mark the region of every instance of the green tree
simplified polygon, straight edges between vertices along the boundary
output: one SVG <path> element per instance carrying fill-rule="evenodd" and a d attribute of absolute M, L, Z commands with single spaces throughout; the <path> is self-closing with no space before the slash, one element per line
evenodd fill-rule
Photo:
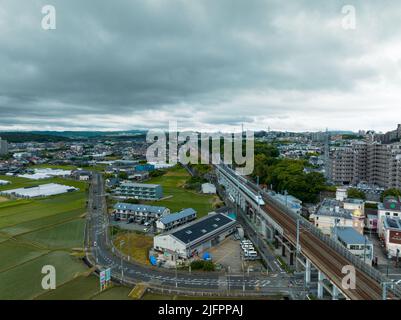
<path fill-rule="evenodd" d="M 381 201 L 382 201 L 388 196 L 400 197 L 401 195 L 401 190 L 396 188 L 392 188 L 385 190 L 381 195 Z"/>
<path fill-rule="evenodd" d="M 125 180 L 123 179 L 128 179 L 128 174 L 125 172 L 119 172 L 118 176 L 119 178 Z"/>
<path fill-rule="evenodd" d="M 366 198 L 366 194 L 362 191 L 359 190 L 355 188 L 349 188 L 347 191 L 348 198 L 354 198 L 361 199 L 365 200 Z"/>

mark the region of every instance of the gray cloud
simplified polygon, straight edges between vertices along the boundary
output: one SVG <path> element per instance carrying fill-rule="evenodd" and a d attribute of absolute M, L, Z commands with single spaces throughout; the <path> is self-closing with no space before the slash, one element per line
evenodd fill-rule
<path fill-rule="evenodd" d="M 41 30 L 41 8 L 50 1 L 4 0 L 0 7 L 0 129 L 83 129 L 129 129 L 165 126 L 175 118 L 183 128 L 212 129 L 232 128 L 243 123 L 252 128 L 265 130 L 268 125 L 275 129 L 300 130 L 330 128 L 355 129 L 362 128 L 391 129 L 396 115 L 401 116 L 398 111 L 400 72 L 400 44 L 401 5 L 388 1 L 354 1 L 357 15 L 357 30 L 347 31 L 341 27 L 343 1 L 305 1 L 173 0 L 102 1 L 52 0 L 57 12 L 57 29 L 50 31 Z"/>

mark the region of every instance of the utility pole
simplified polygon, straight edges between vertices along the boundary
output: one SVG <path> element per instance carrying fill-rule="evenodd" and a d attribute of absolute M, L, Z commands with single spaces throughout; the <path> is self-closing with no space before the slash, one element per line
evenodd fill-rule
<path fill-rule="evenodd" d="M 228 266 L 228 276 L 227 274 L 228 282 L 228 293 L 230 293 L 230 266 Z"/>
<path fill-rule="evenodd" d="M 285 206 L 288 207 L 288 203 L 287 205 L 288 199 L 287 201 L 288 191 L 286 190 L 284 191 L 285 197 Z"/>
<path fill-rule="evenodd" d="M 178 255 L 176 250 L 175 253 L 175 285 L 177 289 L 178 285 L 178 276 L 177 267 L 177 263 Z"/>
<path fill-rule="evenodd" d="M 367 239 L 365 235 L 364 240 L 364 259 L 363 260 L 365 264 L 366 262 L 366 251 L 367 247 L 366 249 L 367 245 Z"/>
<path fill-rule="evenodd" d="M 242 255 L 242 261 L 243 277 L 243 293 L 245 296 L 245 269 L 244 262 L 244 258 Z"/>
<path fill-rule="evenodd" d="M 123 265 L 123 258 L 122 247 L 125 243 L 125 241 L 124 240 L 120 240 L 120 248 L 121 264 L 121 283 L 123 283 L 124 272 Z"/>
<path fill-rule="evenodd" d="M 295 256 L 296 264 L 296 269 L 298 272 L 298 263 L 299 247 L 300 230 L 300 220 L 301 219 L 297 218 L 296 233 L 296 252 Z"/>
<path fill-rule="evenodd" d="M 393 289 L 394 287 L 394 283 L 392 282 L 383 282 L 382 285 L 382 300 L 387 300 L 387 288 Z"/>

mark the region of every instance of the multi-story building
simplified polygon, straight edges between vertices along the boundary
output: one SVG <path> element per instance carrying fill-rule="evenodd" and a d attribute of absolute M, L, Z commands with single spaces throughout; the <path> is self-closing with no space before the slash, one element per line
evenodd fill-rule
<path fill-rule="evenodd" d="M 157 220 L 165 216 L 169 216 L 170 210 L 165 207 L 146 205 L 141 205 L 125 203 L 118 203 L 114 205 L 114 217 L 123 220 L 128 220 L 132 218 L 137 222 L 141 221 L 146 222 L 150 220 Z"/>
<path fill-rule="evenodd" d="M 143 200 L 158 200 L 163 197 L 163 193 L 162 186 L 157 184 L 145 184 L 139 183 L 125 182 L 121 183 L 119 187 L 115 189 L 114 193 L 117 197 L 122 198 L 131 198 Z"/>
<path fill-rule="evenodd" d="M 331 153 L 330 160 L 330 178 L 334 183 L 347 185 L 350 184 L 356 185 L 360 183 L 365 183 L 369 185 L 373 185 L 385 188 L 401 188 L 401 143 L 383 144 L 376 142 L 371 142 L 357 141 L 348 146 L 336 149 Z"/>
<path fill-rule="evenodd" d="M 2 140 L 0 136 L 0 155 L 3 155 L 8 153 L 8 144 L 6 140 Z"/>
<path fill-rule="evenodd" d="M 385 237 L 384 236 L 384 231 L 383 227 L 384 225 L 384 221 L 386 217 L 394 218 L 398 218 L 401 217 L 401 199 L 396 197 L 388 196 L 383 201 L 383 203 L 379 203 L 378 207 L 377 228 L 378 233 L 381 238 Z"/>
<path fill-rule="evenodd" d="M 310 219 L 314 224 L 317 227 L 325 234 L 330 235 L 333 227 L 352 227 L 357 231 L 362 234 L 365 226 L 364 225 L 365 217 L 363 211 L 360 209 L 346 209 L 343 202 L 335 199 L 324 199 L 324 200 L 317 209 L 316 212 L 310 215 Z"/>

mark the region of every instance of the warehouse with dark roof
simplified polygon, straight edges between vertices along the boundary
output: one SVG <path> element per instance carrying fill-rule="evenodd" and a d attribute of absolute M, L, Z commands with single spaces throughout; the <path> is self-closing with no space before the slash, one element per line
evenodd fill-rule
<path fill-rule="evenodd" d="M 197 255 L 224 240 L 228 236 L 234 232 L 237 224 L 235 220 L 221 213 L 214 213 L 193 222 L 171 232 L 165 233 L 154 237 L 154 249 L 161 252 L 171 254 L 186 259 L 192 256 Z"/>

